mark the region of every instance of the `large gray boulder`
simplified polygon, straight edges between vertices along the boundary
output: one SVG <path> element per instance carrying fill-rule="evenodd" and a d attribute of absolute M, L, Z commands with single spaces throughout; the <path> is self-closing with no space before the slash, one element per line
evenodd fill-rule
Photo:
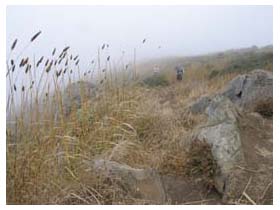
<path fill-rule="evenodd" d="M 240 136 L 240 132 L 238 126 L 239 110 L 228 98 L 221 95 L 216 95 L 213 99 L 208 107 L 207 106 L 206 112 L 208 116 L 208 122 L 204 125 L 199 127 L 195 137 L 196 140 L 205 141 L 212 147 L 212 154 L 214 158 L 217 162 L 219 169 L 216 173 L 215 178 L 215 185 L 216 189 L 226 197 L 235 197 L 242 192 L 237 191 L 237 189 L 242 189 L 236 179 L 234 179 L 236 174 L 238 173 L 238 177 L 247 175 L 243 173 L 244 172 L 237 169 L 236 168 L 237 165 L 244 165 L 244 154 L 242 148 L 242 144 Z"/>
<path fill-rule="evenodd" d="M 272 72 L 267 71 L 263 70 L 255 70 L 247 74 L 239 75 L 228 84 L 222 92 L 223 95 L 228 97 L 232 102 L 236 104 L 242 109 L 251 112 L 259 112 L 262 114 L 272 114 L 273 106 L 273 77 Z"/>

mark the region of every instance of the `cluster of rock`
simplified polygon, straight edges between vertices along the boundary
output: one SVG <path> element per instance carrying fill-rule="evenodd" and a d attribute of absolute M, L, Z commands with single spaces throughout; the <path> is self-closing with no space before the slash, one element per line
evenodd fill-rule
<path fill-rule="evenodd" d="M 264 107 L 267 111 L 272 113 L 273 107 L 273 77 L 272 73 L 264 70 L 255 70 L 247 74 L 240 75 L 235 78 L 231 81 L 229 83 L 219 94 L 228 98 L 233 103 L 243 111 L 250 112 L 262 112 L 262 107 Z M 212 101 L 213 96 L 203 96 L 193 103 L 189 108 L 192 113 L 196 114 L 200 114 L 204 113 L 206 109 Z"/>
<path fill-rule="evenodd" d="M 205 140 L 208 144 L 212 146 L 212 153 L 217 162 L 220 169 L 215 176 L 215 186 L 218 191 L 223 194 L 224 198 L 239 198 L 242 194 L 245 187 L 249 180 L 251 175 L 246 168 L 256 167 L 249 163 L 245 157 L 245 153 L 248 152 L 244 146 L 250 137 L 242 138 L 241 122 L 248 117 L 246 113 L 255 112 L 260 112 L 260 114 L 268 113 L 273 113 L 273 98 L 272 73 L 264 70 L 255 70 L 248 74 L 238 76 L 229 83 L 228 86 L 215 96 L 203 96 L 191 105 L 188 109 L 194 114 L 207 114 L 208 118 L 208 122 L 204 125 L 199 126 L 196 131 L 193 139 Z M 252 142 L 251 148 L 257 148 L 261 144 L 256 137 L 254 144 Z M 265 142 L 268 150 L 272 150 L 272 143 Z M 270 178 L 272 171 L 267 174 Z M 269 141 L 266 139 L 260 139 L 263 141 Z M 250 153 L 256 153 L 256 151 L 250 151 Z M 272 158 L 269 165 L 272 166 Z M 268 178 L 264 176 L 262 178 Z"/>
<path fill-rule="evenodd" d="M 234 79 L 219 93 L 214 96 L 203 96 L 191 105 L 188 109 L 194 114 L 206 114 L 208 119 L 206 124 L 200 125 L 194 131 L 192 140 L 206 141 L 212 147 L 212 154 L 217 163 L 219 168 L 216 172 L 215 177 L 215 189 L 222 194 L 225 200 L 241 198 L 253 175 L 260 182 L 265 183 L 271 179 L 272 175 L 272 159 L 271 155 L 265 167 L 255 166 L 246 153 L 248 148 L 243 145 L 248 145 L 249 137 L 245 134 L 248 130 L 242 131 L 242 126 L 247 118 L 247 113 L 258 112 L 261 106 L 273 114 L 272 73 L 262 70 L 255 70 L 248 74 L 238 76 Z M 182 201 L 184 196 L 190 196 L 188 189 L 192 183 L 177 177 L 169 177 L 160 175 L 155 169 L 138 169 L 113 161 L 105 159 L 97 159 L 89 163 L 94 172 L 100 174 L 105 177 L 113 178 L 117 183 L 134 197 L 156 203 L 164 203 L 170 201 L 174 203 Z M 255 148 L 262 148 L 262 151 L 268 151 L 272 149 L 272 141 L 264 147 L 260 141 L 265 141 L 268 139 L 258 138 L 248 147 Z M 256 118 L 250 118 L 257 122 L 264 119 L 259 115 L 255 114 Z M 261 174 L 251 174 L 252 167 L 256 171 L 266 171 Z M 249 152 L 257 158 L 260 156 L 258 152 L 254 150 Z M 80 96 L 75 96 L 74 100 L 80 102 Z M 266 190 L 267 185 L 263 185 L 260 191 Z M 94 87 L 90 87 L 89 90 L 94 90 Z M 267 156 L 260 158 L 269 158 Z M 257 132 L 253 128 L 253 132 Z"/>

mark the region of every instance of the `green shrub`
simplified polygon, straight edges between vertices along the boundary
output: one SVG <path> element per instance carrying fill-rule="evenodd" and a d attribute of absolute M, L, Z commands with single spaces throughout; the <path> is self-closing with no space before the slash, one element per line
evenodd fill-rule
<path fill-rule="evenodd" d="M 209 74 L 208 78 L 211 79 L 215 77 L 219 74 L 219 71 L 217 70 L 212 70 Z"/>
<path fill-rule="evenodd" d="M 149 86 L 150 87 L 164 86 L 168 86 L 169 84 L 169 82 L 165 75 L 159 74 L 160 75 L 155 75 L 145 78 L 142 83 L 145 85 Z"/>

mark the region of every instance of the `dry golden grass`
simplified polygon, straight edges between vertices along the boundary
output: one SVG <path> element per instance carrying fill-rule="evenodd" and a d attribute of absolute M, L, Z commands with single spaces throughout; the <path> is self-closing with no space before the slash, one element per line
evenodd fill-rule
<path fill-rule="evenodd" d="M 63 88 L 74 79 L 70 69 L 75 70 L 80 79 L 84 72 L 80 72 L 77 55 L 73 60 L 69 50 L 66 46 L 59 55 L 54 49 L 51 58 L 40 59 L 35 67 L 27 57 L 21 65 L 28 68 L 26 75 L 32 85 L 36 75 L 40 74 L 40 81 L 35 81 L 33 88 L 22 90 L 20 103 L 18 111 L 14 101 L 16 90 L 13 86 L 18 85 L 17 77 L 20 70 L 17 66 L 14 71 L 10 71 L 15 64 L 7 65 L 7 83 L 11 90 L 7 104 L 7 166 L 7 204 L 142 204 L 147 202 L 132 198 L 113 182 L 93 174 L 83 162 L 101 157 L 127 164 L 133 167 L 153 167 L 166 174 L 173 173 L 180 175 L 186 175 L 186 152 L 182 145 L 187 140 L 189 132 L 199 123 L 203 121 L 203 117 L 193 116 L 186 111 L 186 106 L 201 95 L 214 93 L 226 84 L 236 74 L 228 74 L 209 80 L 207 68 L 201 69 L 201 65 L 195 64 L 189 67 L 182 82 L 176 83 L 172 70 L 165 73 L 171 84 L 160 88 L 148 88 L 132 81 L 127 83 L 128 76 L 123 70 L 116 74 L 110 68 L 103 73 L 99 71 L 95 82 L 99 83 L 99 94 L 93 98 L 86 98 L 82 92 L 81 108 L 72 110 L 68 116 L 63 115 L 64 109 L 62 102 Z M 31 38 L 31 42 L 36 41 L 40 31 Z M 50 83 L 55 87 L 53 93 L 49 89 Z M 62 70 L 58 71 L 59 60 L 63 66 Z M 10 49 L 15 50 L 16 40 Z M 32 99 L 32 103 L 28 103 L 28 99 Z M 40 65 L 41 61 L 46 65 Z M 106 62 L 110 62 L 108 58 Z"/>

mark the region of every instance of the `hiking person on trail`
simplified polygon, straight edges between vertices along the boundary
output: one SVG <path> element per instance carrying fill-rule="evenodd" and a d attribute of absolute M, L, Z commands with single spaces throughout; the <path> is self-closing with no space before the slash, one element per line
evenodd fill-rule
<path fill-rule="evenodd" d="M 178 65 L 175 67 L 177 78 L 177 80 L 180 81 L 183 79 L 184 67 L 180 65 Z"/>
<path fill-rule="evenodd" d="M 154 76 L 157 76 L 159 73 L 159 66 L 157 65 L 156 64 L 153 68 L 153 72 Z"/>

